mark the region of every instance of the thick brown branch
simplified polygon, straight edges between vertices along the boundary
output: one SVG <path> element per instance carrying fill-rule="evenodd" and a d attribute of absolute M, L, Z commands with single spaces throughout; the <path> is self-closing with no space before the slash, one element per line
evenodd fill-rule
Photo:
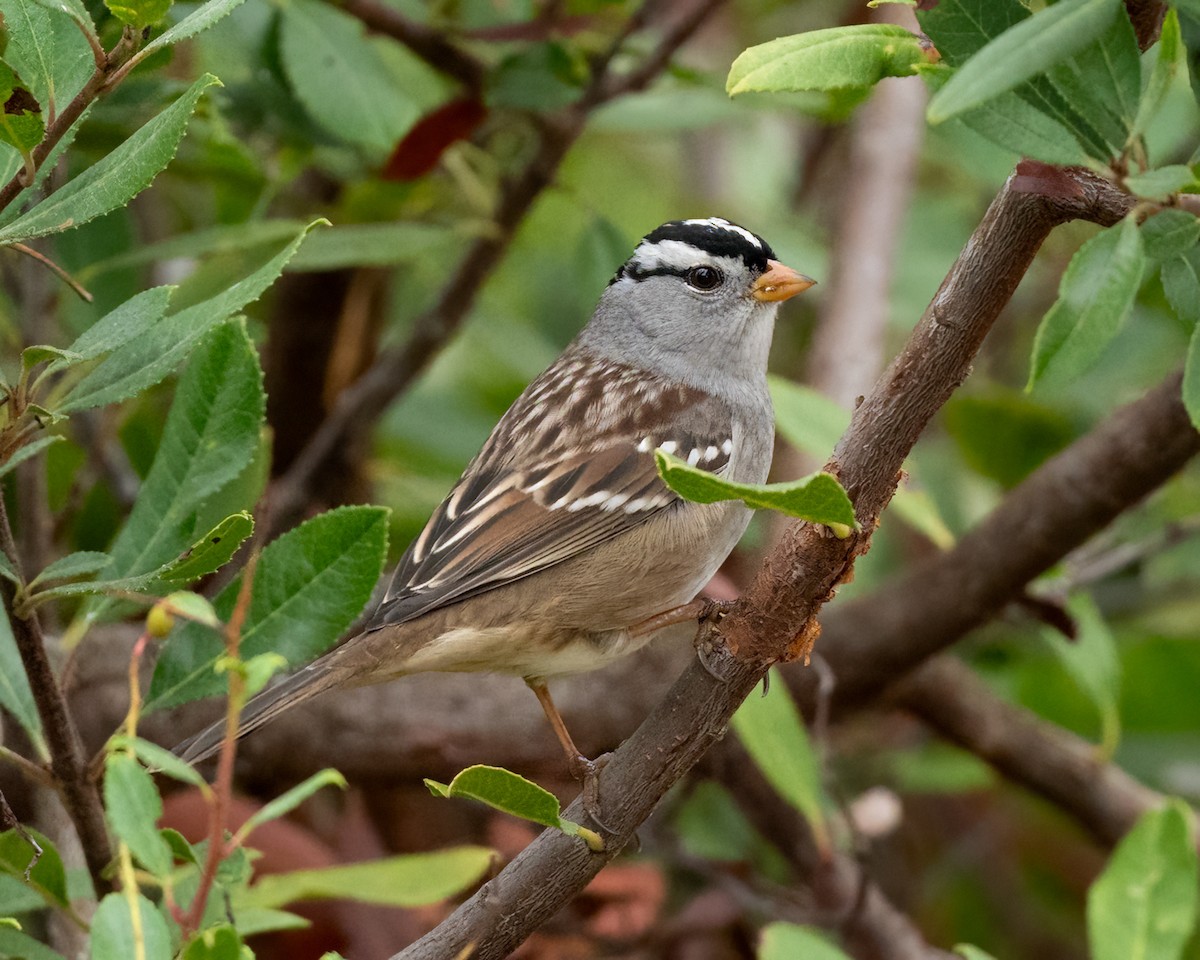
<path fill-rule="evenodd" d="M 1164 798 L 1101 757 L 1095 745 L 995 696 L 972 670 L 950 656 L 938 656 L 895 686 L 893 700 L 926 722 L 941 735 L 978 755 L 1009 779 L 1045 797 L 1075 819 L 1105 845 L 1112 846 L 1125 834 L 1142 814 L 1161 804 Z"/>
<path fill-rule="evenodd" d="M 724 0 L 702 0 L 665 33 L 658 45 L 632 73 L 613 80 L 605 69 L 594 77 L 578 103 L 540 121 L 537 151 L 521 172 L 503 185 L 491 230 L 472 244 L 448 280 L 437 303 L 414 321 L 413 332 L 402 346 L 381 352 L 372 366 L 340 396 L 334 408 L 271 492 L 271 537 L 288 528 L 302 515 L 322 472 L 339 449 L 362 441 L 381 414 L 410 384 L 461 325 L 482 288 L 504 256 L 517 229 L 541 193 L 553 182 L 563 158 L 583 131 L 592 109 L 613 97 L 642 88 L 665 67 L 671 56 Z"/>
<path fill-rule="evenodd" d="M 869 596 L 832 610 L 823 627 L 822 653 L 837 677 L 832 706 L 837 713 L 864 705 L 921 661 L 941 651 L 969 631 L 989 620 L 1023 592 L 1024 586 L 1172 476 L 1200 450 L 1200 435 L 1192 426 L 1180 398 L 1180 374 L 1175 374 L 1134 402 L 1114 412 L 1095 429 L 1042 466 L 1006 498 L 993 513 L 962 538 L 953 550 L 935 557 Z M 793 685 L 807 711 L 815 701 L 815 683 L 808 671 L 798 671 Z"/>
<path fill-rule="evenodd" d="M 448 39 L 442 31 L 409 19 L 393 7 L 371 0 L 342 0 L 341 5 L 346 12 L 356 17 L 372 30 L 395 39 L 435 69 L 459 80 L 470 90 L 477 91 L 482 88 L 486 68 L 482 62 Z"/>
<path fill-rule="evenodd" d="M 611 829 L 605 854 L 593 854 L 575 840 L 553 832 L 544 833 L 448 920 L 397 957 L 415 958 L 453 955 L 471 943 L 476 958 L 503 957 L 582 888 L 624 844 L 665 793 L 721 737 L 734 710 L 758 682 L 771 663 L 786 654 L 795 637 L 812 637 L 813 617 L 849 569 L 894 490 L 899 469 L 921 431 L 968 372 L 978 346 L 1010 296 L 1046 235 L 1055 225 L 1075 217 L 1113 224 L 1131 207 L 1129 198 L 1089 174 L 1024 164 L 996 198 L 906 346 L 858 410 L 830 465 L 850 492 L 865 533 L 842 542 L 807 524 L 791 529 L 720 629 L 737 656 L 718 646 L 706 667 L 693 662 L 637 731 L 612 756 L 600 777 L 600 817 Z M 578 801 L 567 817 L 582 815 Z"/>

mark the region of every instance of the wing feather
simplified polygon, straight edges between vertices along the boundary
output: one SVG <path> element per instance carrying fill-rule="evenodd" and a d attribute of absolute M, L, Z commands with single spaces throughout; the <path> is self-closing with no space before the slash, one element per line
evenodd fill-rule
<path fill-rule="evenodd" d="M 732 417 L 726 405 L 705 392 L 686 387 L 662 387 L 647 373 L 609 363 L 583 362 L 567 354 L 565 375 L 561 363 L 530 385 L 497 426 L 489 440 L 400 561 L 387 597 L 373 616 L 368 630 L 404 622 L 427 612 L 542 571 L 632 529 L 679 501 L 658 475 L 652 450 L 663 444 L 702 467 L 719 473 L 727 468 L 732 447 Z M 543 410 L 581 412 L 590 419 L 586 449 L 571 448 L 567 439 L 581 435 L 577 427 L 538 413 Z M 615 377 L 634 387 L 638 404 L 613 403 L 610 388 Z"/>

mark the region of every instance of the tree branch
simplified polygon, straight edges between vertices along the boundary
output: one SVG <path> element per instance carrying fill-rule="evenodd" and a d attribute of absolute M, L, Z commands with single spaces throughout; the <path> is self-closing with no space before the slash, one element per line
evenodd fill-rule
<path fill-rule="evenodd" d="M 1004 776 L 1046 798 L 1076 820 L 1106 846 L 1114 845 L 1144 813 L 1162 804 L 1164 798 L 1100 756 L 1095 745 L 995 696 L 974 672 L 951 656 L 938 656 L 893 687 L 891 699 L 923 720 L 941 735 L 985 760 Z"/>
<path fill-rule="evenodd" d="M 507 251 L 516 230 L 539 196 L 552 182 L 563 159 L 583 131 L 592 109 L 616 96 L 641 89 L 663 69 L 671 56 L 724 0 L 700 0 L 665 33 L 657 46 L 632 73 L 613 79 L 606 68 L 596 74 L 578 103 L 540 120 L 538 148 L 523 170 L 502 186 L 491 230 L 472 244 L 455 269 L 434 306 L 415 320 L 411 336 L 402 346 L 382 351 L 368 370 L 339 396 L 334 408 L 271 491 L 269 539 L 291 526 L 302 516 L 323 471 L 342 447 L 361 442 L 387 407 L 402 394 L 464 321 L 481 289 Z"/>
<path fill-rule="evenodd" d="M 852 955 L 877 960 L 949 960 L 953 955 L 930 945 L 911 920 L 891 902 L 856 859 L 836 849 L 822 856 L 806 820 L 780 797 L 736 740 L 728 737 L 704 763 L 727 788 L 745 817 L 788 861 L 800 886 L 811 895 L 812 911 L 806 922 L 837 932 Z"/>
<path fill-rule="evenodd" d="M 1176 373 L 1135 401 L 1119 409 L 1088 434 L 1042 465 L 949 552 L 930 558 L 914 570 L 871 594 L 833 610 L 824 625 L 822 652 L 838 679 L 831 701 L 835 714 L 861 707 L 924 660 L 945 649 L 969 631 L 993 618 L 1024 591 L 1027 584 L 1171 477 L 1200 451 L 1200 436 L 1191 424 L 1180 396 L 1181 375 Z M 808 671 L 791 673 L 792 688 L 808 713 L 815 703 L 816 683 Z"/>
<path fill-rule="evenodd" d="M 39 169 L 56 145 L 93 102 L 113 89 L 116 83 L 110 82 L 134 50 L 133 43 L 127 30 L 106 58 L 103 64 L 99 64 L 80 91 L 46 128 L 42 141 L 32 150 L 32 166 L 35 171 Z M 13 176 L 0 190 L 0 210 L 5 209 L 21 192 L 27 185 L 24 169 Z"/>
<path fill-rule="evenodd" d="M 1132 207 L 1132 199 L 1089 173 L 1024 162 L 993 202 L 904 349 L 857 411 L 830 464 L 850 493 L 863 531 L 841 542 L 820 528 L 800 523 L 789 530 L 746 593 L 719 627 L 726 646 L 715 646 L 705 665 L 693 662 L 637 731 L 612 756 L 600 775 L 600 819 L 609 826 L 606 851 L 596 855 L 566 835 L 547 830 L 447 920 L 396 958 L 453 956 L 470 943 L 479 958 L 503 957 L 574 895 L 619 851 L 666 791 L 721 737 L 734 711 L 776 659 L 805 651 L 815 633 L 815 614 L 852 567 L 854 557 L 865 549 L 880 512 L 894 491 L 901 466 L 923 428 L 966 375 L 979 346 L 1051 228 L 1067 220 L 1080 217 L 1111 225 Z M 568 818 L 584 814 L 578 799 L 567 812 Z"/>
<path fill-rule="evenodd" d="M 109 890 L 110 884 L 103 874 L 112 857 L 99 791 L 88 775 L 77 730 L 51 667 L 37 614 L 31 610 L 25 617 L 16 615 L 16 586 L 6 578 L 0 578 L 0 595 L 7 611 L 16 643 L 33 695 L 51 756 L 51 768 L 64 802 L 77 831 L 90 874 L 98 891 Z M 16 553 L 6 509 L 0 496 L 0 546 L 18 570 Z"/>
<path fill-rule="evenodd" d="M 437 70 L 459 80 L 469 91 L 480 91 L 487 71 L 483 62 L 449 40 L 443 32 L 408 18 L 396 9 L 373 0 L 341 0 L 342 9 L 360 20 L 373 31 L 388 36 L 402 44 L 418 57 Z"/>

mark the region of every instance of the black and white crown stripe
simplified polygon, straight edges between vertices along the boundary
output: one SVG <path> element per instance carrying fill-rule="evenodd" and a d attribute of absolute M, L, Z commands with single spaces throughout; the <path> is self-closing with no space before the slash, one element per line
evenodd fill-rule
<path fill-rule="evenodd" d="M 775 253 L 764 240 L 746 229 L 722 218 L 709 218 L 673 221 L 664 224 L 643 238 L 628 261 L 619 269 L 612 282 L 628 279 L 635 281 L 665 274 L 682 275 L 699 262 L 729 261 L 717 264 L 728 268 L 738 260 L 756 274 L 767 272 L 769 260 L 775 259 Z"/>

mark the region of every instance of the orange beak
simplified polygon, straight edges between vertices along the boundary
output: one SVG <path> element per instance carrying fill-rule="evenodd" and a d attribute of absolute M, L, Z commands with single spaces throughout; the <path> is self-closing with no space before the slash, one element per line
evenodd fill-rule
<path fill-rule="evenodd" d="M 817 282 L 774 260 L 768 260 L 768 270 L 754 284 L 751 291 L 751 296 L 761 302 L 782 302 L 806 290 Z"/>

